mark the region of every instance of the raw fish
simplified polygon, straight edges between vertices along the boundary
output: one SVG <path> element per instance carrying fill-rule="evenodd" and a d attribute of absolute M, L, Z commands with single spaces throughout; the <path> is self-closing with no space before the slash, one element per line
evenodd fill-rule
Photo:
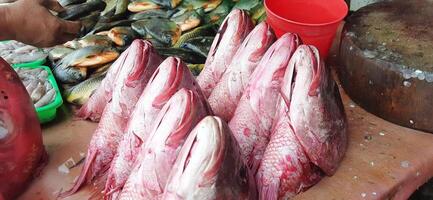
<path fill-rule="evenodd" d="M 201 121 L 193 130 L 190 134 L 181 150 L 172 170 L 162 199 L 167 200 L 183 200 L 192 199 L 209 200 L 222 199 L 226 200 L 251 199 L 256 199 L 248 192 L 248 181 L 238 169 L 244 168 L 241 159 L 241 154 L 237 143 L 232 137 L 230 130 L 227 125 L 222 119 L 212 116 L 208 116 Z"/>

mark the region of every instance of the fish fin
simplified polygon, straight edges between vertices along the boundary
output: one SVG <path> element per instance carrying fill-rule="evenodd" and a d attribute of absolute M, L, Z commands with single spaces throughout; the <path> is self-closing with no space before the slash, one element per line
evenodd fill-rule
<path fill-rule="evenodd" d="M 78 178 L 75 182 L 72 188 L 66 191 L 59 194 L 59 195 L 60 198 L 64 198 L 72 195 L 76 193 L 82 186 L 89 182 L 93 175 L 92 176 L 93 173 L 91 167 L 92 167 L 96 157 L 97 153 L 96 151 L 93 151 L 86 157 L 86 161 Z"/>
<path fill-rule="evenodd" d="M 279 195 L 278 196 L 279 188 L 280 184 L 278 179 L 273 179 L 270 183 L 266 185 L 262 185 L 262 183 L 258 182 L 259 198 L 261 200 L 277 200 Z"/>

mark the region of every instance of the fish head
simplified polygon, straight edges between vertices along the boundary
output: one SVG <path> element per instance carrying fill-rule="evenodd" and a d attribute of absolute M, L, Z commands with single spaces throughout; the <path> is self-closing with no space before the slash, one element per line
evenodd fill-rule
<path fill-rule="evenodd" d="M 216 117 L 208 116 L 198 123 L 187 139 L 180 153 L 170 176 L 166 191 L 167 197 L 174 196 L 182 197 L 179 199 L 193 199 L 202 192 L 211 192 L 205 196 L 212 197 L 216 197 L 216 191 L 211 189 L 216 183 L 218 171 L 221 167 L 225 152 L 225 136 L 222 124 L 222 120 Z"/>
<path fill-rule="evenodd" d="M 129 72 L 128 78 L 125 83 L 128 87 L 133 87 L 137 84 L 141 84 L 142 76 L 146 76 L 150 77 L 152 75 L 146 73 L 153 73 L 155 70 L 146 69 L 150 66 L 158 66 L 159 63 L 161 63 L 161 59 L 153 47 L 151 43 L 145 40 L 137 40 L 139 39 L 133 41 L 131 45 L 130 55 L 128 56 L 133 56 L 133 67 Z"/>
<path fill-rule="evenodd" d="M 251 62 L 258 63 L 261 59 L 263 54 L 269 47 L 274 41 L 276 37 L 273 31 L 270 26 L 270 25 L 265 22 L 262 22 L 254 28 L 244 41 L 240 49 L 246 49 L 247 52 L 252 52 L 247 50 L 250 49 L 254 49 L 253 53 L 249 55 L 249 59 L 247 59 Z"/>
<path fill-rule="evenodd" d="M 326 174 L 331 175 L 335 172 L 344 155 L 345 150 L 347 146 L 347 120 L 339 91 L 337 86 L 330 73 L 330 69 L 325 67 L 324 62 L 320 59 L 319 52 L 314 46 L 304 45 L 300 45 L 294 54 L 291 61 L 285 78 L 287 83 L 282 87 L 282 93 L 289 108 L 290 117 L 293 123 L 295 133 L 299 138 L 312 162 L 322 169 Z"/>
<path fill-rule="evenodd" d="M 194 91 L 188 89 L 182 88 L 172 96 L 159 113 L 152 128 L 152 132 L 147 144 L 146 147 L 155 147 L 155 148 L 168 146 L 173 149 L 180 148 L 191 130 L 196 123 L 204 117 L 207 113 L 200 101 L 198 94 Z"/>
<path fill-rule="evenodd" d="M 221 25 L 215 38 L 211 46 L 208 57 L 214 57 L 219 47 L 226 47 L 233 41 L 242 42 L 245 36 L 245 32 L 246 32 L 252 29 L 252 23 L 247 13 L 244 11 L 237 9 L 233 9 L 230 13 L 224 20 Z M 228 36 L 222 37 L 226 34 L 231 34 Z M 214 60 L 209 58 L 208 58 L 208 60 Z"/>
<path fill-rule="evenodd" d="M 287 33 L 275 42 L 266 52 L 256 69 L 251 76 L 251 80 L 248 85 L 246 92 L 251 94 L 249 99 L 253 109 L 254 107 L 256 113 L 267 113 L 270 115 L 263 117 L 267 119 L 271 119 L 274 117 L 275 105 L 274 101 L 278 98 L 278 92 L 274 92 L 280 90 L 286 69 L 293 54 L 297 48 L 300 42 L 299 37 L 295 34 Z M 261 120 L 264 122 L 270 120 Z"/>
<path fill-rule="evenodd" d="M 161 109 L 163 104 L 164 106 L 170 98 L 177 91 L 184 76 L 184 72 L 185 65 L 179 58 L 173 57 L 167 57 L 156 70 L 152 76 L 146 89 L 146 93 L 158 95 L 157 97 L 153 98 L 154 100 L 152 104 L 153 106 Z"/>

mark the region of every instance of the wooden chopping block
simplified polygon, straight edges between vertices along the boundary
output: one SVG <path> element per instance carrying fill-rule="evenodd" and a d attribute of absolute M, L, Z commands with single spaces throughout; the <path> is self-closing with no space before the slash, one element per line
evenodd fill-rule
<path fill-rule="evenodd" d="M 398 1 L 389 1 L 372 4 L 359 10 L 349 17 L 343 30 L 339 56 L 340 67 L 336 69 L 344 89 L 350 97 L 368 111 L 390 121 L 408 127 L 433 132 L 433 1 L 424 0 Z"/>

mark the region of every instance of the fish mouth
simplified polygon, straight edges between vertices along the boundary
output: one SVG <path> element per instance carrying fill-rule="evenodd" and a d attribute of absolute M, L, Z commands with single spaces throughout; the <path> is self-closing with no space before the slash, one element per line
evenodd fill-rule
<path fill-rule="evenodd" d="M 197 175 L 199 174 L 203 174 L 203 178 L 198 186 L 201 187 L 208 186 L 214 179 L 222 165 L 224 157 L 225 151 L 225 136 L 223 132 L 223 128 L 221 119 L 212 116 L 208 116 L 201 121 L 196 127 L 192 136 L 189 141 L 189 144 L 185 144 L 187 151 L 187 155 L 184 159 L 182 165 L 182 179 L 190 179 L 191 177 L 189 173 L 192 172 Z M 193 166 L 197 161 L 201 161 L 201 166 Z M 192 168 L 198 168 L 194 170 L 187 170 L 192 167 Z M 216 149 L 215 152 L 211 150 Z"/>
<path fill-rule="evenodd" d="M 169 65 L 173 65 L 177 67 L 171 67 L 171 71 L 170 71 L 168 80 L 166 85 L 170 86 L 164 90 L 166 91 L 162 93 L 157 97 L 156 97 L 153 103 L 154 107 L 162 107 L 170 98 L 177 90 L 184 76 L 184 67 L 185 67 L 183 63 L 179 58 L 175 57 L 169 57 L 163 62 L 167 62 Z M 157 75 L 159 72 L 159 67 L 158 70 L 155 74 Z"/>

